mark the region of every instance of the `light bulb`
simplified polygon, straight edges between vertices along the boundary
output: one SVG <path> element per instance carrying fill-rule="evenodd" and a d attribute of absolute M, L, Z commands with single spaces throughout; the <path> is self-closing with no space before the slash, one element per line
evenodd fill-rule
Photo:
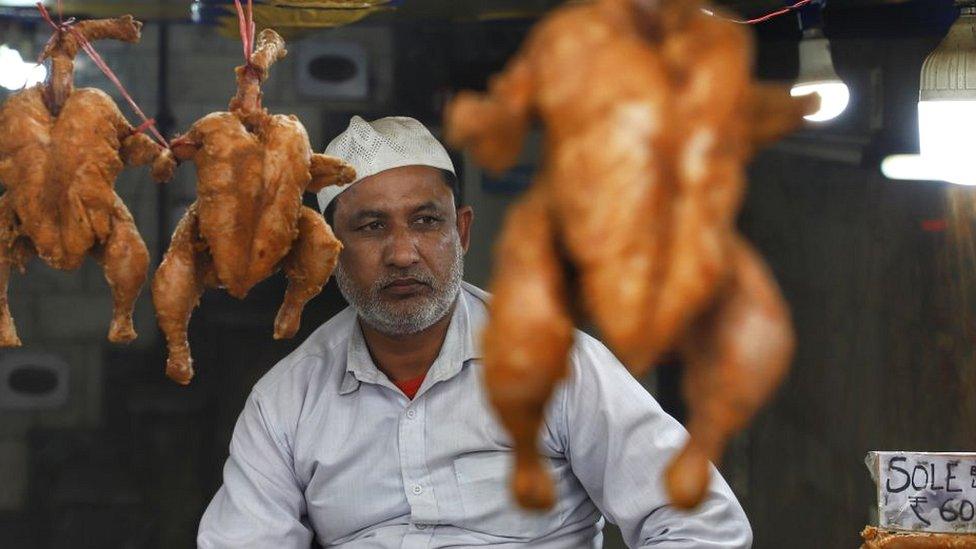
<path fill-rule="evenodd" d="M 920 155 L 897 155 L 886 158 L 882 164 L 882 171 L 886 177 L 893 179 L 942 181 L 963 185 L 976 185 L 976 166 L 971 155 L 971 142 L 968 135 L 976 124 L 976 100 L 936 100 L 932 101 L 920 101 L 918 105 L 919 121 Z"/>
<path fill-rule="evenodd" d="M 25 63 L 26 71 L 25 81 L 22 87 L 30 87 L 42 83 L 46 80 L 48 71 L 46 67 L 42 64 L 37 64 L 27 62 L 29 63 Z"/>
<path fill-rule="evenodd" d="M 900 180 L 910 180 L 919 181 L 930 180 L 934 181 L 939 179 L 932 168 L 926 163 L 921 155 L 902 154 L 889 156 L 882 161 L 881 168 L 883 175 L 889 179 Z"/>
<path fill-rule="evenodd" d="M 889 156 L 882 161 L 881 170 L 887 178 L 896 180 L 931 181 L 941 181 L 961 185 L 976 186 L 976 174 L 961 162 L 947 163 L 934 160 L 921 155 L 902 154 Z"/>
<path fill-rule="evenodd" d="M 0 45 L 0 86 L 12 91 L 21 89 L 27 86 L 31 86 L 44 81 L 47 75 L 47 68 L 43 65 L 25 62 L 18 51 L 5 45 Z"/>
<path fill-rule="evenodd" d="M 976 185 L 976 162 L 971 151 L 971 130 L 976 124 L 976 68 L 972 61 L 976 55 L 976 9 L 969 0 L 956 0 L 961 9 L 960 15 L 938 47 L 925 59 L 920 76 L 920 99 L 918 104 L 920 156 L 902 155 L 886 159 L 881 167 L 885 175 L 894 179 L 936 180 L 965 185 Z"/>
<path fill-rule="evenodd" d="M 920 149 L 922 155 L 934 159 L 968 158 L 972 153 L 972 131 L 976 124 L 976 99 L 972 100 L 956 100 L 922 101 L 918 102 Z"/>
<path fill-rule="evenodd" d="M 4 45 L 0 45 L 0 85 L 9 90 L 19 89 L 23 84 L 25 80 L 22 68 L 23 60 L 19 52 Z"/>
<path fill-rule="evenodd" d="M 819 28 L 805 30 L 799 45 L 799 76 L 790 93 L 795 97 L 818 93 L 822 103 L 817 113 L 804 117 L 810 122 L 824 122 L 835 119 L 846 110 L 850 101 L 850 92 L 848 87 L 839 77 L 834 68 L 829 41 Z"/>
<path fill-rule="evenodd" d="M 844 112 L 850 103 L 850 92 L 848 86 L 843 82 L 838 80 L 825 82 L 796 84 L 791 91 L 791 95 L 795 97 L 808 95 L 815 93 L 819 96 L 821 101 L 820 108 L 816 113 L 806 116 L 806 120 L 814 122 L 825 122 L 834 119 Z"/>

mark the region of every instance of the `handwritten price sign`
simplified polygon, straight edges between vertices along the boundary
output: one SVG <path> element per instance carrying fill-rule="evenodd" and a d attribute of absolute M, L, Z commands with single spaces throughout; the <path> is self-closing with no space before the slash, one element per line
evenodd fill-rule
<path fill-rule="evenodd" d="M 878 487 L 879 527 L 890 529 L 942 533 L 976 533 L 976 454 L 961 453 L 879 452 L 870 452 L 867 457 L 866 462 Z"/>

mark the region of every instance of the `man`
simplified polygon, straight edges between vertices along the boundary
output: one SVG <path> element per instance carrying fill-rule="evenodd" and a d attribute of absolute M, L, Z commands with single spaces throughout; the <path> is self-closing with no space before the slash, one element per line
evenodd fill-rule
<path fill-rule="evenodd" d="M 545 514 L 524 513 L 513 504 L 509 491 L 510 443 L 487 403 L 480 384 L 480 331 L 486 321 L 487 294 L 461 280 L 473 216 L 472 208 L 458 205 L 454 168 L 444 148 L 419 122 L 406 118 L 388 118 L 369 123 L 355 116 L 347 130 L 330 144 L 326 152 L 354 164 L 361 179 L 344 188 L 326 187 L 318 201 L 344 246 L 335 278 L 350 306 L 330 320 L 256 384 L 237 423 L 224 472 L 224 482 L 201 520 L 198 543 L 201 548 L 308 548 L 313 536 L 325 547 L 359 548 L 472 547 L 565 549 L 602 546 L 603 516 L 620 526 L 630 547 L 704 548 L 750 546 L 752 534 L 745 514 L 715 469 L 708 497 L 694 513 L 681 513 L 669 506 L 660 481 L 662 469 L 687 436 L 600 342 L 579 332 L 572 357 L 572 375 L 553 399 L 538 443 L 560 491 L 557 506 Z"/>

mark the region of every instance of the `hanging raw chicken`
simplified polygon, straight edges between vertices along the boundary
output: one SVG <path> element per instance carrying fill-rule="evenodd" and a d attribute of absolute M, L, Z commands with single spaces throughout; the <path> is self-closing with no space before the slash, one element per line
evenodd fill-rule
<path fill-rule="evenodd" d="M 535 118 L 544 125 L 544 165 L 527 195 L 511 211 L 497 248 L 490 319 L 485 335 L 485 376 L 490 399 L 515 442 L 516 461 L 513 488 L 523 507 L 546 508 L 556 496 L 537 454 L 536 443 L 545 405 L 558 381 L 565 376 L 577 311 L 598 325 L 606 342 L 636 376 L 644 373 L 668 350 L 678 351 L 687 363 L 684 385 L 690 412 L 690 441 L 669 467 L 667 483 L 673 504 L 690 508 L 700 501 L 709 485 L 709 460 L 718 461 L 730 436 L 743 427 L 778 386 L 792 357 L 794 343 L 789 311 L 767 267 L 734 227 L 745 185 L 744 168 L 755 149 L 795 129 L 817 100 L 790 98 L 788 91 L 751 81 L 751 39 L 744 28 L 702 12 L 703 2 L 688 0 L 600 0 L 560 9 L 539 24 L 504 72 L 493 79 L 488 95 L 461 93 L 447 111 L 447 133 L 454 145 L 469 149 L 481 164 L 497 172 L 514 164 L 525 134 Z"/>
<path fill-rule="evenodd" d="M 154 278 L 152 291 L 158 319 L 168 343 L 167 375 L 177 383 L 188 384 L 194 373 L 187 336 L 189 318 L 205 288 L 223 288 L 236 298 L 243 299 L 254 285 L 282 269 L 290 282 L 275 322 L 274 338 L 292 338 L 297 331 L 304 305 L 320 292 L 337 263 L 341 245 L 319 213 L 302 205 L 302 192 L 316 192 L 327 185 L 351 183 L 355 176 L 354 169 L 337 159 L 312 152 L 306 130 L 295 116 L 271 115 L 262 107 L 260 85 L 267 77 L 270 65 L 287 55 L 282 37 L 269 28 L 262 32 L 247 64 L 237 68 L 238 91 L 227 112 L 212 113 L 196 122 L 188 133 L 172 142 L 173 150 L 179 159 L 193 159 L 198 172 L 197 199 L 179 223 L 172 238 L 172 244 Z M 249 39 L 245 38 L 245 49 L 250 52 Z"/>
<path fill-rule="evenodd" d="M 26 262 L 35 255 L 54 268 L 67 271 L 78 269 L 90 253 L 103 267 L 114 298 L 114 314 L 108 336 L 111 342 L 128 342 L 136 337 L 132 319 L 134 305 L 148 274 L 149 253 L 124 202 L 114 193 L 115 180 L 125 165 L 152 164 L 152 177 L 161 182 L 171 178 L 176 163 L 170 151 L 133 129 L 112 99 L 104 92 L 95 88 L 73 89 L 73 64 L 76 53 L 90 42 L 108 38 L 134 43 L 140 39 L 141 24 L 128 15 L 117 19 L 94 20 L 58 25 L 42 56 L 51 60 L 51 72 L 47 82 L 13 94 L 0 108 L 0 182 L 6 190 L 0 198 L 0 346 L 13 347 L 21 344 L 7 303 L 7 289 L 12 266 L 24 273 Z"/>

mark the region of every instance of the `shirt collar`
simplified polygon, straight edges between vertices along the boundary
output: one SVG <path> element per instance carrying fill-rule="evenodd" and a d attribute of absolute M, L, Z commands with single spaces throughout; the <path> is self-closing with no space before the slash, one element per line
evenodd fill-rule
<path fill-rule="evenodd" d="M 480 358 L 480 329 L 484 322 L 483 313 L 475 310 L 466 291 L 462 287 L 455 306 L 445 339 L 438 356 L 433 363 L 417 396 L 436 383 L 448 380 L 456 376 L 469 361 Z M 347 394 L 356 390 L 362 382 L 395 388 L 390 379 L 377 368 L 369 352 L 357 316 L 353 316 L 351 324 L 346 355 L 346 372 L 340 388 L 340 394 Z"/>

